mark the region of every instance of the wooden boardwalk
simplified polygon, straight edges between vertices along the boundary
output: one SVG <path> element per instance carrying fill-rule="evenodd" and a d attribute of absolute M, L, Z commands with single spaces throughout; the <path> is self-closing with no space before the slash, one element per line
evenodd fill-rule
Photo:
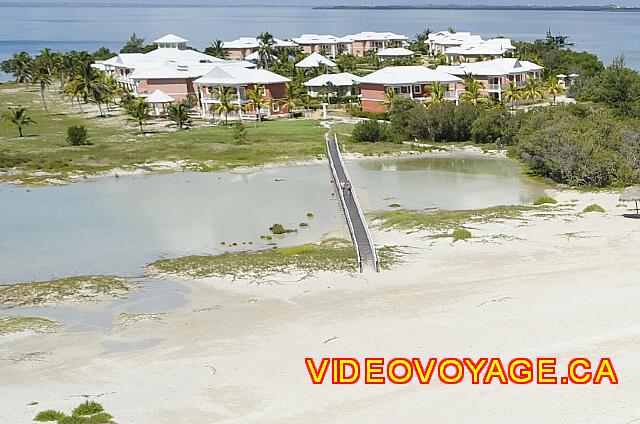
<path fill-rule="evenodd" d="M 329 135 L 325 135 L 329 162 L 334 181 L 345 216 L 356 252 L 360 271 L 362 272 L 364 268 L 369 268 L 379 272 L 379 259 L 372 238 L 348 173 L 341 156 L 336 135 L 333 139 Z"/>

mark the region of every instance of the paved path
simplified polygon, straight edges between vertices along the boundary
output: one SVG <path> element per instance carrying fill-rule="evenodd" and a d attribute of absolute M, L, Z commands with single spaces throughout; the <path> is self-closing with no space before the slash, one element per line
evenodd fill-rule
<path fill-rule="evenodd" d="M 350 180 L 341 157 L 339 149 L 335 139 L 328 136 L 326 137 L 329 161 L 335 181 L 336 187 L 340 195 L 340 199 L 358 256 L 361 269 L 366 268 L 371 268 L 377 271 L 379 270 L 378 257 L 369 231 L 352 184 Z"/>

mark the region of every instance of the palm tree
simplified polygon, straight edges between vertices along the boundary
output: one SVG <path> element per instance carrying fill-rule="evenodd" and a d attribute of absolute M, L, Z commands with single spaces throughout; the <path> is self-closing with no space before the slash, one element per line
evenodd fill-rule
<path fill-rule="evenodd" d="M 256 85 L 255 88 L 246 90 L 246 94 L 249 106 L 255 111 L 256 117 L 256 121 L 260 122 L 262 118 L 261 111 L 262 108 L 271 104 L 271 100 L 265 97 L 265 90 L 264 86 Z"/>
<path fill-rule="evenodd" d="M 210 46 L 205 49 L 204 53 L 221 59 L 229 59 L 229 52 L 223 48 L 223 41 L 217 38 Z"/>
<path fill-rule="evenodd" d="M 130 119 L 136 121 L 140 128 L 141 133 L 144 134 L 143 125 L 151 117 L 150 113 L 151 109 L 149 105 L 144 98 L 137 98 L 128 104 L 126 108 L 126 112 L 130 117 Z"/>
<path fill-rule="evenodd" d="M 97 104 L 101 116 L 105 116 L 102 109 L 102 104 L 109 90 L 109 88 L 104 82 L 99 72 L 90 66 L 90 63 L 86 63 L 80 70 L 79 74 L 77 77 L 77 88 L 82 95 L 82 99 L 86 102 L 90 99 Z"/>
<path fill-rule="evenodd" d="M 534 99 L 538 97 L 543 98 L 544 96 L 544 92 L 542 86 L 539 81 L 538 78 L 533 75 L 527 80 L 523 91 L 526 98 Z"/>
<path fill-rule="evenodd" d="M 464 80 L 465 91 L 460 96 L 460 100 L 467 102 L 477 105 L 481 103 L 485 103 L 488 99 L 482 92 L 484 88 L 484 84 L 476 79 L 471 75 L 467 75 Z"/>
<path fill-rule="evenodd" d="M 83 94 L 80 89 L 80 84 L 78 79 L 72 79 L 64 84 L 63 91 L 64 96 L 70 99 L 72 104 L 74 99 L 77 101 L 79 109 L 82 113 L 81 99 Z"/>
<path fill-rule="evenodd" d="M 36 65 L 31 73 L 31 80 L 33 84 L 39 85 L 40 93 L 44 108 L 48 116 L 49 113 L 45 97 L 45 90 L 52 85 L 52 77 L 48 70 L 44 64 L 36 64 Z"/>
<path fill-rule="evenodd" d="M 430 94 L 430 98 L 429 103 L 441 103 L 445 101 L 447 86 L 443 84 L 436 80 L 431 86 Z"/>
<path fill-rule="evenodd" d="M 387 111 L 391 109 L 395 100 L 399 97 L 397 93 L 391 88 L 390 87 L 385 90 L 385 100 L 380 104 L 385 107 Z"/>
<path fill-rule="evenodd" d="M 286 108 L 291 113 L 294 109 L 298 107 L 299 94 L 298 87 L 291 83 L 286 83 L 285 88 L 285 96 L 280 102 L 280 106 Z"/>
<path fill-rule="evenodd" d="M 502 94 L 502 99 L 510 103 L 512 108 L 516 102 L 522 99 L 522 91 L 518 87 L 515 81 L 510 81 L 508 86 Z"/>
<path fill-rule="evenodd" d="M 179 102 L 170 106 L 167 111 L 167 117 L 174 122 L 178 127 L 178 129 L 183 129 L 184 125 L 189 124 L 189 106 L 183 102 Z"/>
<path fill-rule="evenodd" d="M 557 102 L 556 101 L 556 97 L 564 93 L 565 89 L 560 83 L 556 77 L 550 77 L 546 82 L 544 86 L 544 90 L 553 97 L 553 103 Z"/>
<path fill-rule="evenodd" d="M 15 126 L 18 130 L 20 139 L 23 137 L 23 127 L 37 123 L 28 115 L 26 107 L 19 106 L 14 108 L 10 107 L 8 108 L 8 112 L 5 112 L 1 115 L 7 126 Z"/>
<path fill-rule="evenodd" d="M 278 55 L 275 46 L 276 43 L 273 35 L 268 32 L 262 32 L 257 38 L 259 46 L 258 47 L 258 54 L 259 58 L 258 61 L 261 67 L 267 70 L 274 61 L 274 57 Z"/>
<path fill-rule="evenodd" d="M 13 55 L 11 59 L 11 67 L 10 71 L 14 76 L 16 82 L 25 84 L 25 89 L 28 82 L 30 81 L 33 61 L 32 57 L 28 53 L 24 52 L 20 52 Z"/>
<path fill-rule="evenodd" d="M 336 94 L 337 90 L 336 86 L 331 82 L 330 81 L 321 87 L 320 87 L 318 91 L 320 95 L 326 95 L 327 101 L 327 102 L 330 106 L 331 103 L 331 97 Z"/>
<path fill-rule="evenodd" d="M 217 99 L 218 103 L 212 105 L 211 108 L 212 112 L 219 115 L 224 115 L 225 119 L 225 125 L 229 124 L 228 123 L 228 114 L 239 110 L 239 106 L 237 102 L 238 96 L 235 89 L 228 87 L 220 87 L 214 90 L 214 95 Z"/>
<path fill-rule="evenodd" d="M 53 70 L 56 64 L 55 62 L 56 60 L 53 52 L 49 48 L 45 48 L 40 50 L 40 54 L 36 56 L 36 61 L 40 66 L 44 67 L 49 75 L 53 75 Z"/>

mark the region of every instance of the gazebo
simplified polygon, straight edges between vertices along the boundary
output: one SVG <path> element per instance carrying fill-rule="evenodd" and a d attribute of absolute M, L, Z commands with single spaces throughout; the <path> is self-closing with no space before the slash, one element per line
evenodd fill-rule
<path fill-rule="evenodd" d="M 635 206 L 636 212 L 635 217 L 640 219 L 640 210 L 639 206 L 640 198 L 640 186 L 632 186 L 634 187 L 629 187 L 625 189 L 621 195 L 619 200 L 623 202 L 635 202 Z"/>
<path fill-rule="evenodd" d="M 328 68 L 332 68 L 337 67 L 337 64 L 318 53 L 314 52 L 296 64 L 295 67 L 300 68 L 306 69 L 311 68 L 318 68 L 322 66 L 326 66 Z"/>
<path fill-rule="evenodd" d="M 567 75 L 561 73 L 561 74 L 556 75 L 556 77 L 561 85 L 564 87 L 566 86 L 566 81 Z"/>
<path fill-rule="evenodd" d="M 173 98 L 164 92 L 159 89 L 157 89 L 150 95 L 146 98 L 146 102 L 153 105 L 155 114 L 159 115 L 167 111 L 165 105 L 175 102 Z"/>

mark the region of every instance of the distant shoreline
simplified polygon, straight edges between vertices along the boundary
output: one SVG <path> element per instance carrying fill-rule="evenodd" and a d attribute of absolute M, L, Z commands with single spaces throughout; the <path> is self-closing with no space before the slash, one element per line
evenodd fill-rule
<path fill-rule="evenodd" d="M 490 5 L 457 5 L 453 4 L 447 5 L 437 5 L 432 4 L 428 5 L 398 5 L 376 6 L 368 6 L 364 5 L 358 6 L 317 6 L 312 9 L 319 10 L 477 10 L 500 11 L 504 10 L 509 11 L 578 11 L 601 12 L 640 12 L 640 7 L 593 6 L 540 6 L 498 5 L 494 6 Z"/>

